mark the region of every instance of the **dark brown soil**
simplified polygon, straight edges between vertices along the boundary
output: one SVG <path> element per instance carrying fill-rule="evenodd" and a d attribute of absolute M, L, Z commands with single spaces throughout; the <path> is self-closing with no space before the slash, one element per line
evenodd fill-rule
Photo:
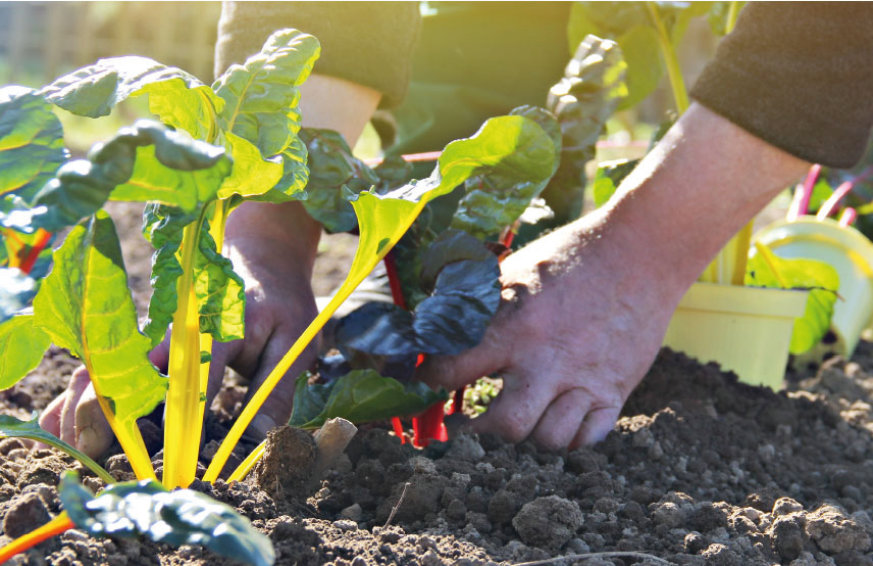
<path fill-rule="evenodd" d="M 790 565 L 873 565 L 873 344 L 863 341 L 852 361 L 833 358 L 812 377 L 792 376 L 790 391 L 778 393 L 738 383 L 733 376 L 665 350 L 629 402 L 613 433 L 594 447 L 559 454 L 540 452 L 531 444 L 510 445 L 490 436 L 461 436 L 422 451 L 403 445 L 386 428 L 373 427 L 360 431 L 336 466 L 318 481 L 308 477 L 312 446 L 293 432 L 276 433 L 274 455 L 243 483 L 193 486 L 235 506 L 273 539 L 280 565 L 369 565 L 516 564 L 533 561 L 593 566 L 643 564 Z M 61 471 L 78 465 L 50 450 L 27 451 L 16 439 L 0 440 L 0 544 L 41 524 L 60 511 L 56 487 Z M 197 547 L 173 549 L 135 540 L 95 540 L 74 529 L 13 560 L 12 564 L 91 565 L 222 565 L 231 563 Z M 42 408 L 60 389 L 73 364 L 62 352 L 52 351 L 34 374 L 10 391 L 0 392 L 0 410 L 22 416 Z M 114 473 L 122 474 L 126 463 L 116 455 L 107 465 Z M 224 400 L 231 405 L 239 389 L 229 389 Z M 93 489 L 100 483 L 81 472 Z"/>

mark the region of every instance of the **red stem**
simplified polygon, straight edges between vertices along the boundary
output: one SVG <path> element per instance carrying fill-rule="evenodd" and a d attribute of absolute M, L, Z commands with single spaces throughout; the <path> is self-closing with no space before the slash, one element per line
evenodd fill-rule
<path fill-rule="evenodd" d="M 29 274 L 38 259 L 39 255 L 51 239 L 52 234 L 46 230 L 38 229 L 37 235 L 37 239 L 22 262 L 20 268 L 25 274 Z"/>
<path fill-rule="evenodd" d="M 795 221 L 799 216 L 807 214 L 808 209 L 814 186 L 820 174 L 822 167 L 820 164 L 813 164 L 806 177 L 802 186 L 795 191 L 794 198 L 788 211 L 787 216 L 787 221 Z"/>
<path fill-rule="evenodd" d="M 395 305 L 405 310 L 407 309 L 399 278 L 393 253 L 389 252 L 383 260 L 388 278 L 393 301 Z"/>

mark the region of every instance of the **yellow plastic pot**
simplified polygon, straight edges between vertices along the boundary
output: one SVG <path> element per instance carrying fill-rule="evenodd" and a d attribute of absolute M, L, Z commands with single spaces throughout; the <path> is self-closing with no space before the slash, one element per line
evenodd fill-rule
<path fill-rule="evenodd" d="M 829 350 L 846 357 L 851 356 L 863 331 L 870 326 L 873 315 L 873 244 L 863 235 L 853 228 L 840 226 L 837 222 L 830 219 L 818 220 L 811 216 L 804 216 L 792 222 L 782 221 L 769 225 L 756 234 L 756 239 L 768 245 L 777 256 L 785 258 L 806 258 L 820 260 L 830 264 L 837 270 L 840 279 L 839 296 L 836 303 L 832 320 L 832 329 L 837 339 L 835 343 L 822 345 Z"/>
<path fill-rule="evenodd" d="M 764 385 L 776 390 L 781 387 L 787 363 L 794 319 L 804 314 L 808 293 L 804 291 L 760 288 L 697 282 L 693 284 L 680 302 L 671 320 L 664 341 L 664 345 L 693 357 L 704 363 L 714 361 L 724 369 L 735 372 L 741 381 L 755 385 Z"/>

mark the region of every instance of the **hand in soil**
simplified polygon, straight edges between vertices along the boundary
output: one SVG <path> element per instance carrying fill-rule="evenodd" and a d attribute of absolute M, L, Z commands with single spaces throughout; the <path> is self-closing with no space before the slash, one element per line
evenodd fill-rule
<path fill-rule="evenodd" d="M 503 302 L 481 345 L 458 356 L 431 360 L 420 376 L 431 384 L 456 389 L 484 375 L 499 374 L 504 380 L 504 389 L 483 417 L 472 422 L 473 431 L 494 432 L 514 441 L 530 438 L 549 448 L 573 447 L 602 439 L 611 429 L 625 400 L 655 358 L 671 315 L 683 293 L 730 238 L 790 182 L 800 177 L 809 165 L 749 133 L 695 102 L 619 187 L 612 199 L 598 210 L 537 241 L 506 259 L 502 265 Z"/>
<path fill-rule="evenodd" d="M 503 378 L 503 390 L 484 415 L 467 423 L 472 431 L 495 433 L 515 443 L 528 438 L 549 449 L 571 448 L 601 440 L 612 428 L 626 399 L 654 360 L 673 309 L 684 289 L 667 289 L 640 276 L 639 270 L 621 269 L 620 253 L 609 239 L 601 237 L 601 219 L 587 218 L 583 245 L 574 244 L 579 228 L 558 230 L 510 256 L 501 264 L 502 304 L 481 345 L 455 357 L 429 357 L 419 374 L 429 384 L 454 390 L 484 375 L 496 374 Z"/>
<path fill-rule="evenodd" d="M 298 204 L 266 205 L 258 203 L 247 203 L 234 212 L 227 224 L 226 249 L 237 273 L 244 279 L 246 287 L 246 340 L 224 343 L 214 343 L 207 397 L 207 408 L 220 389 L 226 365 L 251 380 L 246 402 L 317 313 L 310 281 L 320 227 L 306 215 Z M 113 435 L 101 411 L 86 371 L 82 368 L 73 375 L 67 390 L 53 401 L 40 418 L 40 426 L 91 456 L 98 457 L 112 445 Z M 298 360 L 268 398 L 247 432 L 255 439 L 263 438 L 268 430 L 290 418 L 295 377 L 312 365 L 318 347 L 314 343 Z M 152 363 L 166 371 L 169 345 L 166 340 L 151 353 Z"/>

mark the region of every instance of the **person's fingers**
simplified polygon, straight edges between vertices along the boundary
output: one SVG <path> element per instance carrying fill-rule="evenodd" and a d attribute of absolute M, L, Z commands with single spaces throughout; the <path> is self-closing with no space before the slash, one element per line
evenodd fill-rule
<path fill-rule="evenodd" d="M 77 406 L 84 392 L 90 384 L 90 377 L 84 366 L 80 366 L 73 373 L 64 395 L 65 401 L 60 415 L 59 434 L 59 438 L 63 441 L 77 447 L 76 428 L 76 416 Z"/>
<path fill-rule="evenodd" d="M 470 430 L 477 433 L 493 433 L 510 442 L 520 442 L 528 438 L 543 413 L 549 404 L 553 393 L 544 387 L 537 387 L 536 383 L 504 373 L 504 388 L 491 403 L 483 415 L 471 421 Z"/>
<path fill-rule="evenodd" d="M 163 341 L 150 351 L 148 356 L 152 364 L 157 367 L 161 371 L 166 373 L 167 371 L 169 360 L 169 331 Z"/>
<path fill-rule="evenodd" d="M 560 450 L 568 447 L 576 436 L 590 408 L 591 397 L 588 392 L 580 388 L 573 388 L 561 394 L 551 402 L 537 424 L 530 437 L 538 445 L 549 450 Z"/>
<path fill-rule="evenodd" d="M 93 386 L 89 384 L 80 396 L 75 412 L 76 446 L 83 452 L 93 458 L 98 458 L 112 446 L 114 435 L 104 415 Z"/>
<path fill-rule="evenodd" d="M 53 399 L 40 415 L 38 423 L 42 429 L 58 437 L 60 434 L 60 428 L 61 416 L 67 397 L 66 391 Z"/>
<path fill-rule="evenodd" d="M 620 406 L 613 406 L 609 407 L 597 408 L 588 412 L 580 428 L 569 447 L 572 449 L 587 445 L 593 444 L 604 439 L 610 431 L 612 431 L 619 416 L 621 410 Z"/>
<path fill-rule="evenodd" d="M 317 340 L 305 350 L 280 380 L 262 405 L 246 432 L 253 438 L 262 439 L 270 429 L 288 422 L 292 412 L 296 378 L 304 371 L 312 366 L 318 351 Z M 264 349 L 260 365 L 254 375 L 248 389 L 245 402 L 247 403 L 263 383 L 297 338 L 300 333 L 278 332 L 271 339 Z"/>

